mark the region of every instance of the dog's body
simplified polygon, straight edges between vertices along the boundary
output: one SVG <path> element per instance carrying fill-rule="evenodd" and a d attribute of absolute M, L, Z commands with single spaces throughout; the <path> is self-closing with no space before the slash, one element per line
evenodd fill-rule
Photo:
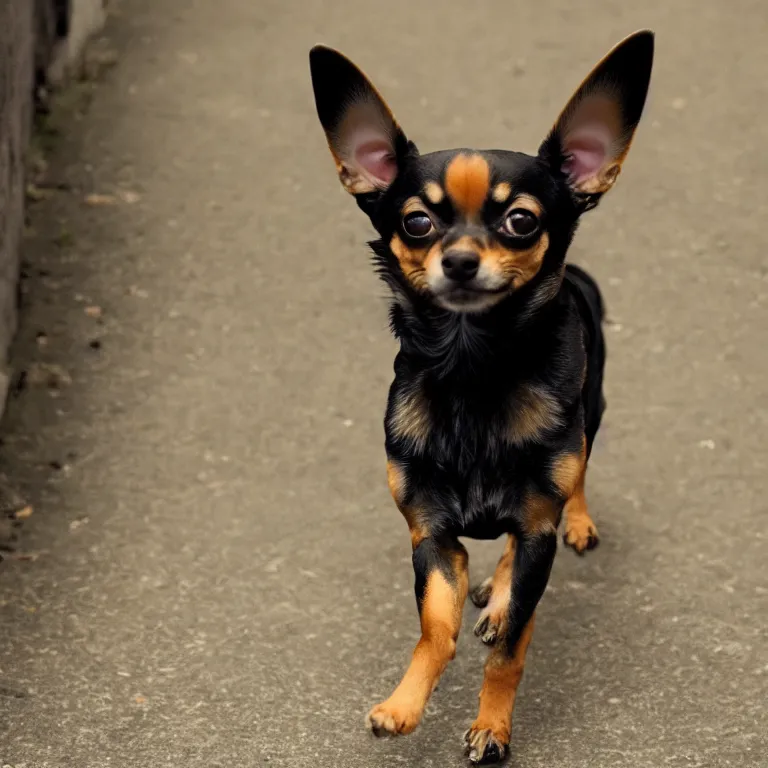
<path fill-rule="evenodd" d="M 367 719 L 375 734 L 407 733 L 417 726 L 431 691 L 453 653 L 468 590 L 467 553 L 458 536 L 492 540 L 507 533 L 507 545 L 494 575 L 472 592 L 472 600 L 483 609 L 474 631 L 493 649 L 487 663 L 478 717 L 465 738 L 473 762 L 499 760 L 507 750 L 514 701 L 533 627 L 535 609 L 545 589 L 556 550 L 556 531 L 565 510 L 565 542 L 581 553 L 597 544 L 597 531 L 588 513 L 583 489 L 586 466 L 605 405 L 602 390 L 605 350 L 601 324 L 604 309 L 597 285 L 583 270 L 563 263 L 580 215 L 595 205 L 617 177 L 645 101 L 653 49 L 651 33 L 639 33 L 625 41 L 600 63 L 569 103 L 536 157 L 514 152 L 459 150 L 421 155 L 405 137 L 378 93 L 357 68 L 330 48 L 312 49 L 312 72 L 318 111 L 343 184 L 371 219 L 381 238 L 372 243 L 377 269 L 394 294 L 390 322 L 400 344 L 385 420 L 389 488 L 410 529 L 422 636 L 404 679 L 389 699 L 373 709 Z"/>

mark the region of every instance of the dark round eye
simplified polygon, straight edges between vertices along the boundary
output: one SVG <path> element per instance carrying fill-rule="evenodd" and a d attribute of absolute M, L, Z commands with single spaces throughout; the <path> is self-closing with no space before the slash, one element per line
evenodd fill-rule
<path fill-rule="evenodd" d="M 536 216 L 531 212 L 525 209 L 519 208 L 511 211 L 505 218 L 502 228 L 505 234 L 514 237 L 527 237 L 533 234 L 539 228 L 539 222 Z"/>
<path fill-rule="evenodd" d="M 428 215 L 419 211 L 408 213 L 403 219 L 403 227 L 405 232 L 410 236 L 414 238 L 421 238 L 425 237 L 431 233 L 433 229 L 433 225 L 431 220 Z"/>

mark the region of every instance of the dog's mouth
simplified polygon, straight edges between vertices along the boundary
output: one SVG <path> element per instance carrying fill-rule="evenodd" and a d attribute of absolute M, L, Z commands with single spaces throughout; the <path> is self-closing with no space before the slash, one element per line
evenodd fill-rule
<path fill-rule="evenodd" d="M 435 294 L 434 299 L 442 308 L 460 312 L 482 312 L 499 302 L 510 290 L 510 286 L 506 285 L 494 288 L 485 288 L 469 285 L 453 285 Z"/>

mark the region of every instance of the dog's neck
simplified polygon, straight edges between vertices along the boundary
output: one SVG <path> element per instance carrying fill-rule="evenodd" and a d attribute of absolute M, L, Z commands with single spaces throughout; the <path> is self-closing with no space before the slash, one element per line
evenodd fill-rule
<path fill-rule="evenodd" d="M 402 286 L 393 286 L 394 299 L 390 312 L 392 330 L 410 367 L 441 379 L 476 382 L 486 376 L 497 377 L 513 369 L 525 369 L 530 356 L 541 354 L 542 339 L 547 337 L 546 325 L 556 325 L 559 292 L 562 282 L 562 271 L 558 270 L 518 294 L 513 294 L 484 313 L 458 313 L 436 307 L 430 300 L 402 290 Z"/>

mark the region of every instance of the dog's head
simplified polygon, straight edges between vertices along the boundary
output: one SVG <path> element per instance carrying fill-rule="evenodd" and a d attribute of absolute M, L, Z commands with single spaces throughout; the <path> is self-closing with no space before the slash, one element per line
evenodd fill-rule
<path fill-rule="evenodd" d="M 654 46 L 653 33 L 642 30 L 623 41 L 596 66 L 569 101 L 535 156 L 509 151 L 450 150 L 421 155 L 397 123 L 382 97 L 361 71 L 340 53 L 320 45 L 311 51 L 310 62 L 317 109 L 342 184 L 371 219 L 383 242 L 385 275 L 391 284 L 456 312 L 482 312 L 521 288 L 545 297 L 557 292 L 565 254 L 580 214 L 594 206 L 615 183 L 643 110 L 651 73 Z"/>

